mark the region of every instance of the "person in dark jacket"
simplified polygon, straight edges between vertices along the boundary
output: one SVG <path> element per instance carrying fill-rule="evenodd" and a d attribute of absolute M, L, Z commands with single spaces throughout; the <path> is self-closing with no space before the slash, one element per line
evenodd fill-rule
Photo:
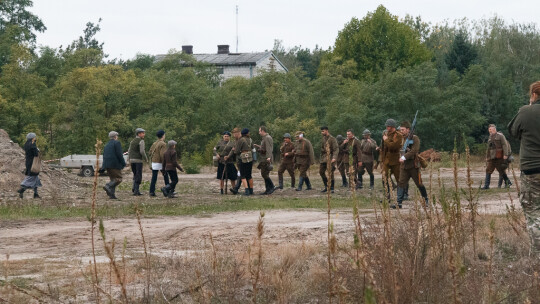
<path fill-rule="evenodd" d="M 118 199 L 115 195 L 115 191 L 116 187 L 122 182 L 122 175 L 121 171 L 126 165 L 121 144 L 118 140 L 118 133 L 115 131 L 110 131 L 109 136 L 110 140 L 106 145 L 104 149 L 103 156 L 103 163 L 102 168 L 107 170 L 110 180 L 103 188 L 111 199 Z"/>
<path fill-rule="evenodd" d="M 147 156 L 145 152 L 145 144 L 144 140 L 145 134 L 145 130 L 141 128 L 138 128 L 135 130 L 136 136 L 130 143 L 128 151 L 128 159 L 131 166 L 132 171 L 133 175 L 133 182 L 132 191 L 134 196 L 139 196 L 143 194 L 139 190 L 142 180 L 143 162 L 148 162 Z"/>
<path fill-rule="evenodd" d="M 178 164 L 177 159 L 177 154 L 175 149 L 177 143 L 173 140 L 168 141 L 168 147 L 167 151 L 163 154 L 163 164 L 162 162 L 163 167 L 166 171 L 170 178 L 170 183 L 161 189 L 165 197 L 174 198 L 174 191 L 176 186 L 178 182 L 178 175 L 176 170 L 177 168 L 182 172 L 184 171 L 182 167 Z"/>
<path fill-rule="evenodd" d="M 24 146 L 25 154 L 25 177 L 21 184 L 21 188 L 17 191 L 19 194 L 19 196 L 22 200 L 24 192 L 28 189 L 34 189 L 34 198 L 40 198 L 37 188 L 42 186 L 41 182 L 39 178 L 39 173 L 32 173 L 31 170 L 34 158 L 34 157 L 39 156 L 39 150 L 36 145 L 37 137 L 35 133 L 28 133 L 26 137 L 27 140 Z"/>

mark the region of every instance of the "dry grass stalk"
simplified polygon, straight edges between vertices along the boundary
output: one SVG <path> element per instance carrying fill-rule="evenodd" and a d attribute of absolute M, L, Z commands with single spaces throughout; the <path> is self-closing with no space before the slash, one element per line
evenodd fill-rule
<path fill-rule="evenodd" d="M 253 262 L 249 261 L 249 270 L 251 275 L 253 292 L 252 299 L 252 303 L 257 303 L 258 285 L 260 279 L 261 273 L 263 253 L 262 246 L 262 237 L 264 233 L 264 219 L 265 213 L 260 211 L 260 214 L 257 225 L 257 235 L 253 245 L 257 247 L 257 260 L 255 261 L 256 267 L 254 270 L 252 267 Z M 251 254 L 249 254 L 250 258 L 251 261 Z"/>
<path fill-rule="evenodd" d="M 146 271 L 146 280 L 147 280 L 146 284 L 147 298 L 148 302 L 150 302 L 151 296 L 150 292 L 151 274 L 151 264 L 150 257 L 148 254 L 147 249 L 147 245 L 145 239 L 143 228 L 141 221 L 141 211 L 136 204 L 135 209 L 135 211 L 137 219 L 139 229 L 141 236 L 143 246 L 144 250 L 145 261 Z"/>
<path fill-rule="evenodd" d="M 515 206 L 513 198 L 510 192 L 508 192 L 508 194 L 510 202 L 510 206 L 506 205 L 505 206 L 507 211 L 505 215 L 506 218 L 513 231 L 519 236 L 523 236 L 525 232 L 526 235 L 526 229 L 522 211 L 518 211 Z"/>
<path fill-rule="evenodd" d="M 125 278 L 122 274 L 119 268 L 114 254 L 115 240 L 113 239 L 110 246 L 107 244 L 106 240 L 105 229 L 102 221 L 100 218 L 99 227 L 100 232 L 103 242 L 104 248 L 110 263 L 118 281 L 121 287 L 121 291 L 123 303 L 128 303 L 128 299 L 127 294 L 124 278 Z"/>
<path fill-rule="evenodd" d="M 96 300 L 98 304 L 100 303 L 99 287 L 99 282 L 98 275 L 96 258 L 95 249 L 95 235 L 94 230 L 95 232 L 96 214 L 96 208 L 98 177 L 97 172 L 94 176 L 92 194 L 91 217 L 90 216 L 91 228 L 91 239 L 92 251 L 94 270 L 94 275 L 93 277 L 94 281 L 93 288 L 96 296 Z M 96 138 L 96 145 L 95 143 L 96 153 L 96 157 L 95 168 L 100 168 L 99 157 L 101 155 L 101 151 L 102 141 Z"/>
<path fill-rule="evenodd" d="M 331 200 L 330 195 L 331 191 L 330 184 L 333 179 L 332 172 L 332 168 L 333 164 L 331 160 L 331 154 L 330 145 L 327 141 L 325 148 L 327 157 L 326 162 L 327 166 L 326 171 L 327 180 L 328 180 L 326 191 L 327 197 L 327 237 L 328 247 L 327 258 L 329 282 L 328 290 L 329 302 L 331 304 L 333 296 L 333 289 L 334 281 L 333 283 L 332 256 L 333 252 L 335 252 L 335 247 L 332 240 L 332 235 L 331 212 Z"/>
<path fill-rule="evenodd" d="M 510 169 L 511 169 L 514 181 L 518 195 L 519 198 L 520 196 L 520 185 L 517 176 L 513 167 L 513 163 L 510 163 Z"/>
<path fill-rule="evenodd" d="M 493 267 L 494 245 L 495 223 L 492 219 L 489 226 L 489 237 L 490 251 L 488 267 L 488 299 L 487 303 L 493 303 L 493 293 L 492 289 L 493 283 Z"/>
<path fill-rule="evenodd" d="M 477 219 L 476 221 L 477 215 L 477 208 L 478 204 L 477 199 L 473 193 L 473 186 L 472 188 L 473 182 L 471 176 L 471 169 L 470 158 L 471 160 L 470 150 L 468 145 L 466 145 L 467 170 L 467 178 L 466 183 L 468 192 L 467 193 L 468 207 L 470 211 L 470 219 L 472 228 L 473 248 L 473 252 L 476 257 L 476 249 L 477 245 L 476 236 L 477 230 L 476 225 Z"/>

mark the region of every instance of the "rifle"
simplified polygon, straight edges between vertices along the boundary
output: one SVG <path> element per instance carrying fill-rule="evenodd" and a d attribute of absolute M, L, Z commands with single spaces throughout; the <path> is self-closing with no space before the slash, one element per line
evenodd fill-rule
<path fill-rule="evenodd" d="M 417 122 L 417 118 L 418 110 L 417 110 L 412 124 L 408 135 L 406 141 L 405 139 L 404 145 L 400 152 L 400 155 L 403 156 L 405 155 L 407 147 L 413 144 L 413 139 L 414 133 L 416 126 Z"/>

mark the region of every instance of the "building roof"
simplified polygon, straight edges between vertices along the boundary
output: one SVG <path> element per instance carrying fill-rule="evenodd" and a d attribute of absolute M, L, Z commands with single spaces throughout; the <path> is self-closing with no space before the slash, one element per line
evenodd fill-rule
<path fill-rule="evenodd" d="M 198 61 L 204 62 L 218 66 L 235 66 L 256 65 L 261 61 L 271 56 L 275 59 L 277 64 L 281 65 L 287 72 L 288 70 L 271 51 L 266 52 L 248 53 L 239 53 L 217 54 L 193 54 L 192 56 Z M 167 55 L 156 55 L 155 58 L 156 61 L 160 61 L 164 59 Z"/>

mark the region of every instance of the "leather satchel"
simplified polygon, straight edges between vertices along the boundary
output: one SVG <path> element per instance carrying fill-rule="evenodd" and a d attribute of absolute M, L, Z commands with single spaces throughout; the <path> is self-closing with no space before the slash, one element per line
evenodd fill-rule
<path fill-rule="evenodd" d="M 32 165 L 29 173 L 36 174 L 40 173 L 42 165 L 41 158 L 41 153 L 38 153 L 38 156 L 35 156 L 33 159 Z"/>

